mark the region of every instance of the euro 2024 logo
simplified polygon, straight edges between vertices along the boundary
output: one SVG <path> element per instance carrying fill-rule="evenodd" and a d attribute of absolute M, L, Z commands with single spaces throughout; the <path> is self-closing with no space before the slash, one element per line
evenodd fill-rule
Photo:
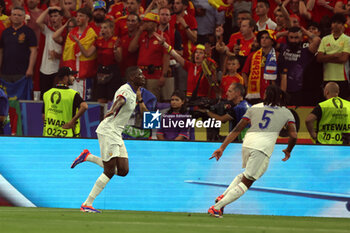
<path fill-rule="evenodd" d="M 158 109 L 156 112 L 144 112 L 143 119 L 143 128 L 146 129 L 160 129 L 161 127 L 161 117 L 160 119 L 161 114 Z"/>

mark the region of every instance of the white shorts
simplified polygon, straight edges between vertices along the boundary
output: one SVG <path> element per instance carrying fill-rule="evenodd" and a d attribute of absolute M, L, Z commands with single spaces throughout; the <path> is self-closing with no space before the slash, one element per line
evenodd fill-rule
<path fill-rule="evenodd" d="M 242 168 L 245 168 L 245 171 L 243 173 L 246 178 L 250 180 L 254 180 L 254 181 L 260 178 L 266 171 L 268 167 L 269 163 L 269 157 L 264 153 L 258 150 L 242 147 Z"/>
<path fill-rule="evenodd" d="M 128 154 L 125 146 L 123 140 L 117 140 L 105 135 L 99 134 L 97 134 L 100 147 L 100 149 L 101 157 L 104 162 L 108 162 L 111 158 L 117 157 L 122 158 L 128 158 Z"/>

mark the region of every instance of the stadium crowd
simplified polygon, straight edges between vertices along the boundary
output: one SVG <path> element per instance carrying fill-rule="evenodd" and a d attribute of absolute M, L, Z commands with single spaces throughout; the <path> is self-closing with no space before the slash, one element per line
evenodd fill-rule
<path fill-rule="evenodd" d="M 187 105 L 201 117 L 210 115 L 209 111 L 222 116 L 226 114 L 234 105 L 225 104 L 229 88 L 232 83 L 241 83 L 245 88 L 245 98 L 251 105 L 262 101 L 266 88 L 270 85 L 277 85 L 289 95 L 288 105 L 303 106 L 315 106 L 323 100 L 323 87 L 330 81 L 337 83 L 340 88 L 339 98 L 350 99 L 349 75 L 350 31 L 350 1 L 344 0 L 209 0 L 119 0 L 112 1 L 74 0 L 0 0 L 0 52 L 1 80 L 4 86 L 29 79 L 33 80 L 35 90 L 41 92 L 41 96 L 56 84 L 55 78 L 60 67 L 66 66 L 78 72 L 71 88 L 79 92 L 84 101 L 96 100 L 101 103 L 112 101 L 115 91 L 126 82 L 125 71 L 129 66 L 139 66 L 146 78 L 145 88 L 153 94 L 158 102 L 170 102 L 175 89 L 187 95 Z M 143 102 L 141 96 L 138 101 Z"/>

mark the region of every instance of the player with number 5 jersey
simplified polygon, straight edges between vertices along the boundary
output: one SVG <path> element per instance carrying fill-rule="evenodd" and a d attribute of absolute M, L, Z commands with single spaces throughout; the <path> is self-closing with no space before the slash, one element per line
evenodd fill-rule
<path fill-rule="evenodd" d="M 264 174 L 269 164 L 269 160 L 271 156 L 280 131 L 286 124 L 289 135 L 288 147 L 283 150 L 285 156 L 281 161 L 287 161 L 293 148 L 296 145 L 297 135 L 294 117 L 290 110 L 285 107 L 285 94 L 278 86 L 272 85 L 267 87 L 265 94 L 264 102 L 252 106 L 245 114 L 242 119 L 226 138 L 218 150 L 216 150 L 210 158 L 211 159 L 215 157 L 218 162 L 227 146 L 237 137 L 244 128 L 250 124 L 250 127 L 245 136 L 242 146 L 242 167 L 245 168 L 244 172 L 236 176 L 225 192 L 216 199 L 216 204 L 209 208 L 208 212 L 211 216 L 218 217 L 222 217 L 224 206 L 236 200 L 246 192 L 252 184 Z"/>
<path fill-rule="evenodd" d="M 294 117 L 290 110 L 285 107 L 266 105 L 264 103 L 261 103 L 254 105 L 249 109 L 248 109 L 243 118 L 251 122 L 251 126 L 248 130 L 245 136 L 242 147 L 258 150 L 264 153 L 269 157 L 271 156 L 277 139 L 280 131 L 287 123 L 295 123 Z"/>

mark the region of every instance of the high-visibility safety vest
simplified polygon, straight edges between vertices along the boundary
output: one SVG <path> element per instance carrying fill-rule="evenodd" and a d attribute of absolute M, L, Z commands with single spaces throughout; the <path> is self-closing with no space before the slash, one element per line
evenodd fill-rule
<path fill-rule="evenodd" d="M 43 131 L 43 136 L 60 137 L 80 137 L 80 120 L 78 119 L 73 129 L 63 129 L 62 126 L 70 121 L 73 117 L 73 107 L 74 97 L 78 92 L 72 89 L 67 89 L 51 88 L 50 90 L 44 93 L 43 98 L 45 106 L 44 113 L 45 115 Z M 77 108 L 74 112 L 78 111 Z"/>
<path fill-rule="evenodd" d="M 350 133 L 350 102 L 338 97 L 334 97 L 322 102 L 319 104 L 321 108 L 322 112 L 322 116 L 318 123 L 318 127 L 317 140 L 322 144 L 343 144 L 342 137 L 342 133 Z"/>

